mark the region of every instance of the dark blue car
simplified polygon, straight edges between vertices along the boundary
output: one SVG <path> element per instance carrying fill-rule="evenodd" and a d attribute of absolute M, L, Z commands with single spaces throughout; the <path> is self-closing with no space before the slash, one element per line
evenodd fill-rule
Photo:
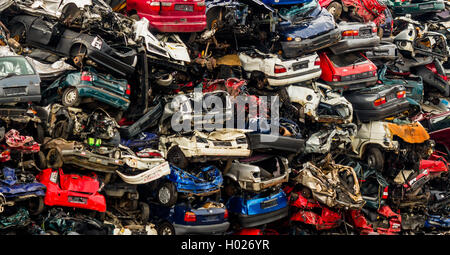
<path fill-rule="evenodd" d="M 424 227 L 427 228 L 446 229 L 450 228 L 450 218 L 445 216 L 435 215 L 429 215 L 426 221 L 425 222 Z"/>
<path fill-rule="evenodd" d="M 269 190 L 264 192 L 254 194 L 250 193 L 244 193 L 239 196 L 233 196 L 229 198 L 226 204 L 228 210 L 230 214 L 230 221 L 237 222 L 239 226 L 245 228 L 257 226 L 276 221 L 285 217 L 288 215 L 288 207 L 287 198 L 284 192 L 280 189 L 274 192 Z"/>
<path fill-rule="evenodd" d="M 194 205 L 188 202 L 181 202 L 171 207 L 167 207 L 156 203 L 150 203 L 150 217 L 156 226 L 158 235 L 174 235 L 197 234 L 223 234 L 229 228 L 228 215 L 227 210 L 223 204 L 215 202 L 207 202 Z"/>
<path fill-rule="evenodd" d="M 284 57 L 289 58 L 294 58 L 310 52 L 316 51 L 320 49 L 328 47 L 338 42 L 341 38 L 341 33 L 336 24 L 333 16 L 326 9 L 321 7 L 316 0 L 314 0 L 304 4 L 303 6 L 298 6 L 294 5 L 289 8 L 279 8 L 279 16 L 282 20 L 277 26 L 277 31 L 280 36 L 280 42 Z"/>

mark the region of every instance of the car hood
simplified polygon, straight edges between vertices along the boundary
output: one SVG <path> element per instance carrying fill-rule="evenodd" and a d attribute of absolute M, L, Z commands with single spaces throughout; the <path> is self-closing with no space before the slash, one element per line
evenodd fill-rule
<path fill-rule="evenodd" d="M 302 21 L 299 21 L 294 23 L 288 20 L 280 22 L 278 26 L 278 30 L 285 38 L 290 37 L 294 38 L 298 37 L 304 39 L 314 37 L 325 33 L 336 28 L 336 25 L 333 17 L 327 10 L 317 6 L 312 12 L 308 14 L 306 18 Z"/>

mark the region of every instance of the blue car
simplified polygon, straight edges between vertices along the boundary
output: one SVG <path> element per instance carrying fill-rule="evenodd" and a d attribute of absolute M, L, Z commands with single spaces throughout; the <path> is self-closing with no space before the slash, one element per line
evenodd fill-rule
<path fill-rule="evenodd" d="M 427 228 L 434 228 L 441 229 L 450 228 L 450 218 L 448 217 L 436 215 L 429 215 L 429 216 L 425 222 L 424 227 Z"/>
<path fill-rule="evenodd" d="M 230 221 L 236 221 L 240 227 L 247 228 L 261 225 L 276 221 L 285 217 L 288 215 L 288 202 L 285 193 L 280 189 L 276 192 L 263 192 L 254 194 L 248 193 L 238 196 L 233 196 L 229 198 L 226 204 L 228 210 L 230 214 Z"/>
<path fill-rule="evenodd" d="M 289 58 L 294 58 L 304 54 L 316 51 L 320 49 L 325 48 L 337 43 L 341 38 L 341 33 L 335 22 L 334 17 L 326 9 L 321 7 L 316 0 L 306 3 L 302 6 L 293 6 L 289 8 L 279 8 L 279 16 L 281 19 L 276 28 L 280 38 L 281 47 L 284 57 Z"/>
<path fill-rule="evenodd" d="M 198 234 L 222 234 L 226 232 L 230 225 L 228 221 L 228 214 L 227 210 L 223 204 L 215 202 L 210 202 L 200 203 L 196 205 L 186 202 L 181 202 L 171 207 L 167 207 L 156 203 L 149 203 L 150 207 L 150 217 L 156 226 L 156 228 L 158 235 L 175 235 Z"/>
<path fill-rule="evenodd" d="M 158 203 L 165 206 L 170 207 L 176 204 L 179 196 L 188 196 L 207 197 L 211 196 L 220 197 L 220 187 L 222 186 L 223 180 L 222 174 L 220 170 L 214 166 L 209 166 L 199 169 L 188 171 L 179 168 L 175 166 L 171 165 L 171 173 L 168 175 L 148 184 L 145 193 L 149 194 L 152 198 L 155 198 Z"/>
<path fill-rule="evenodd" d="M 23 183 L 19 183 L 15 172 L 16 170 L 7 166 L 3 167 L 0 182 L 0 213 L 3 212 L 5 205 L 12 206 L 19 202 L 24 201 L 28 202 L 29 210 L 31 215 L 36 215 L 40 214 L 43 210 L 44 206 L 43 198 L 45 195 L 46 186 L 33 180 L 32 182 Z"/>
<path fill-rule="evenodd" d="M 146 132 L 142 132 L 137 135 L 136 139 L 121 139 L 120 145 L 121 144 L 125 146 L 126 146 L 135 152 L 140 151 L 147 148 L 153 148 L 155 145 L 156 147 L 159 142 L 158 136 L 155 134 Z"/>

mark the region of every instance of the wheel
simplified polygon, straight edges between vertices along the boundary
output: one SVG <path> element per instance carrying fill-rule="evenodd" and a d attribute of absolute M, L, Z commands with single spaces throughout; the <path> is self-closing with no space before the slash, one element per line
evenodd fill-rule
<path fill-rule="evenodd" d="M 142 223 L 143 224 L 145 225 L 148 221 L 149 220 L 150 210 L 148 204 L 140 201 L 139 206 L 141 212 L 140 215 L 140 219 Z"/>
<path fill-rule="evenodd" d="M 45 156 L 44 152 L 40 151 L 37 154 L 37 156 L 35 160 L 37 164 L 36 165 L 41 169 L 45 169 L 47 166 L 46 156 Z"/>
<path fill-rule="evenodd" d="M 368 165 L 368 166 L 380 171 L 381 172 L 383 171 L 384 165 L 384 157 L 383 153 L 379 148 L 375 147 L 371 147 L 365 152 L 365 156 L 366 162 Z"/>
<path fill-rule="evenodd" d="M 47 167 L 50 168 L 57 169 L 61 167 L 62 167 L 63 163 L 62 157 L 58 150 L 55 148 L 53 148 L 48 151 L 46 159 L 47 161 Z"/>
<path fill-rule="evenodd" d="M 175 235 L 175 230 L 173 226 L 173 225 L 168 222 L 164 221 L 166 222 L 159 223 L 156 227 L 158 236 L 159 235 Z"/>
<path fill-rule="evenodd" d="M 34 197 L 36 198 L 29 199 L 28 205 L 29 211 L 31 215 L 37 215 L 41 214 L 44 209 L 44 201 L 43 197 Z"/>
<path fill-rule="evenodd" d="M 184 154 L 178 146 L 173 146 L 175 147 L 170 148 L 167 154 L 167 160 L 172 164 L 178 167 L 183 169 L 187 167 L 188 163 L 188 161 L 185 156 Z"/>
<path fill-rule="evenodd" d="M 55 126 L 52 133 L 52 138 L 62 138 L 66 140 L 68 139 L 69 135 L 69 130 L 68 126 L 69 126 L 68 122 L 64 120 L 59 120 L 55 125 Z"/>
<path fill-rule="evenodd" d="M 332 3 L 328 5 L 327 9 L 330 14 L 332 14 L 336 22 L 340 18 L 343 8 L 341 4 L 337 2 L 332 2 Z"/>
<path fill-rule="evenodd" d="M 157 193 L 157 200 L 161 205 L 169 207 L 173 206 L 176 202 L 177 200 L 178 194 L 174 185 L 172 182 L 165 182 L 159 186 Z"/>
<path fill-rule="evenodd" d="M 77 89 L 73 87 L 69 87 L 63 92 L 62 99 L 62 104 L 69 107 L 76 106 L 80 103 L 80 99 L 79 94 Z"/>

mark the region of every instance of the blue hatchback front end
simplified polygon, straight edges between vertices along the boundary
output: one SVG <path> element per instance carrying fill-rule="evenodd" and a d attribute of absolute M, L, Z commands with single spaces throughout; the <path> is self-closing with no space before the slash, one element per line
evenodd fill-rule
<path fill-rule="evenodd" d="M 277 192 L 264 192 L 250 195 L 236 196 L 231 197 L 227 202 L 227 207 L 230 214 L 230 219 L 237 220 L 240 226 L 245 228 L 257 226 L 276 221 L 285 217 L 288 215 L 288 202 L 285 194 L 280 188 Z"/>

